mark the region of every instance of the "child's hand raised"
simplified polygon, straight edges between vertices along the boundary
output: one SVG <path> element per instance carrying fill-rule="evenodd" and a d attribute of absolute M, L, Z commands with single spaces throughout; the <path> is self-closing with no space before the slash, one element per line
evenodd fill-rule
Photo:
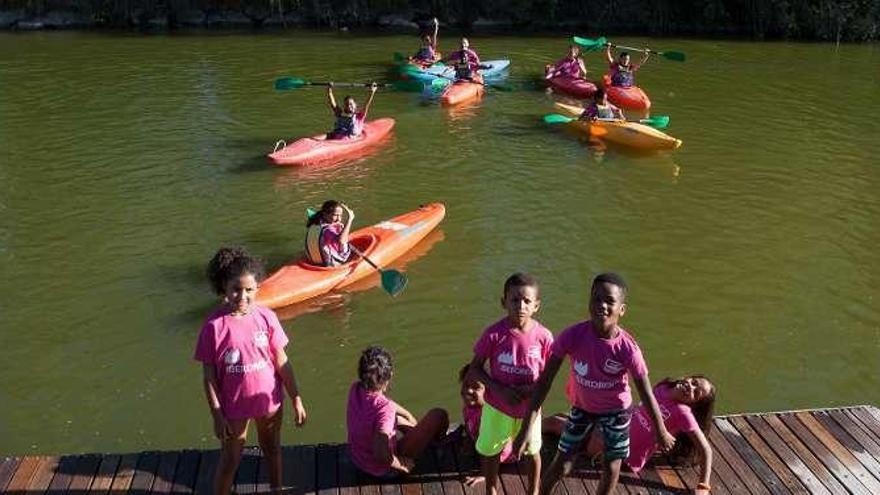
<path fill-rule="evenodd" d="M 294 420 L 296 427 L 302 427 L 306 423 L 307 415 L 306 411 L 302 402 L 301 397 L 297 395 L 293 400 L 294 412 Z"/>

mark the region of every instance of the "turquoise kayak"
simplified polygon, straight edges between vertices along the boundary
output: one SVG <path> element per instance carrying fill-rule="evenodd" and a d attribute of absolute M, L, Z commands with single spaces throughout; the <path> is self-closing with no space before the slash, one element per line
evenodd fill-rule
<path fill-rule="evenodd" d="M 440 63 L 437 63 L 427 68 L 422 69 L 414 65 L 407 65 L 406 75 L 410 78 L 426 82 L 431 82 L 435 79 L 440 78 L 454 78 L 454 71 L 453 67 Z M 486 81 L 498 80 L 505 77 L 511 61 L 503 58 L 498 60 L 481 61 L 482 66 L 489 66 L 489 68 L 478 71 Z"/>

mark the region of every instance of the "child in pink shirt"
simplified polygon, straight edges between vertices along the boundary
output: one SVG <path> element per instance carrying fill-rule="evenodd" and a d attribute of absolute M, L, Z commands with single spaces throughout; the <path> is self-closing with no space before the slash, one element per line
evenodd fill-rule
<path fill-rule="evenodd" d="M 669 457 L 676 459 L 688 459 L 698 455 L 700 466 L 700 480 L 694 491 L 695 495 L 709 495 L 712 464 L 712 450 L 706 436 L 711 428 L 716 390 L 714 386 L 704 375 L 693 375 L 674 380 L 666 378 L 654 387 L 654 392 L 665 427 L 676 439 L 675 448 L 669 452 Z M 658 449 L 653 428 L 647 408 L 642 404 L 633 411 L 629 432 L 630 440 L 629 455 L 624 462 L 634 472 L 639 472 Z M 569 417 L 563 414 L 557 414 L 544 420 L 542 426 L 544 432 L 561 436 Z M 602 437 L 594 431 L 584 446 L 584 452 L 591 457 L 601 454 L 603 450 Z"/>
<path fill-rule="evenodd" d="M 353 211 L 343 203 L 335 200 L 326 200 L 319 211 L 309 216 L 306 223 L 305 249 L 306 255 L 310 262 L 317 265 L 330 267 L 337 266 L 348 262 L 352 254 L 352 250 L 349 244 L 350 233 L 355 215 Z"/>
<path fill-rule="evenodd" d="M 567 56 L 561 59 L 554 64 L 545 66 L 545 79 L 550 79 L 556 77 L 567 77 L 575 79 L 581 79 L 586 77 L 587 71 L 583 60 L 580 56 L 580 48 L 576 45 L 571 45 Z"/>
<path fill-rule="evenodd" d="M 539 420 L 531 419 L 538 423 L 530 428 L 523 419 L 528 411 L 528 395 L 543 370 L 553 342 L 552 334 L 532 317 L 540 307 L 538 281 L 528 274 L 515 273 L 506 280 L 501 302 L 507 313 L 505 317 L 486 328 L 474 347 L 474 356 L 470 366 L 470 373 L 486 387 L 476 448 L 481 457 L 481 470 L 486 482 L 486 495 L 496 495 L 500 457 L 503 450 L 520 431 L 531 431 L 527 444 L 529 489 L 528 494 L 537 495 L 540 473 L 540 459 L 541 437 Z"/>
<path fill-rule="evenodd" d="M 358 368 L 359 380 L 351 384 L 347 405 L 347 431 L 349 447 L 352 460 L 361 471 L 379 478 L 389 478 L 411 471 L 415 460 L 428 446 L 432 441 L 442 438 L 448 427 L 448 415 L 445 410 L 437 408 L 430 410 L 421 420 L 417 420 L 410 412 L 386 396 L 393 373 L 392 357 L 383 347 L 369 346 L 361 355 Z"/>
<path fill-rule="evenodd" d="M 675 441 L 662 422 L 657 403 L 649 386 L 648 370 L 639 348 L 632 336 L 617 324 L 625 312 L 626 284 L 618 274 L 602 273 L 593 280 L 590 302 L 590 320 L 576 324 L 563 331 L 554 342 L 550 357 L 533 393 L 526 419 L 528 425 L 536 419 L 554 378 L 566 356 L 571 358 L 570 376 L 566 392 L 572 407 L 554 459 L 548 468 L 540 492 L 549 495 L 560 478 L 569 471 L 582 443 L 594 429 L 598 429 L 603 438 L 604 450 L 603 473 L 596 493 L 603 495 L 611 493 L 616 486 L 622 461 L 629 455 L 629 408 L 632 402 L 627 375 L 633 380 L 646 407 L 653 425 L 657 442 L 662 450 L 669 450 Z M 521 453 L 524 449 L 528 432 L 523 429 L 514 442 L 514 453 Z"/>
<path fill-rule="evenodd" d="M 459 372 L 460 392 L 463 404 L 462 413 L 463 426 L 467 439 L 473 447 L 479 437 L 480 423 L 482 414 L 482 410 L 485 403 L 485 385 L 476 379 L 470 372 L 470 364 L 466 364 Z M 500 455 L 500 463 L 517 462 L 512 457 L 511 443 L 509 441 L 504 447 Z"/>
<path fill-rule="evenodd" d="M 264 275 L 262 264 L 241 248 L 221 248 L 209 263 L 208 276 L 217 294 L 223 296 L 223 304 L 209 316 L 199 335 L 194 358 L 203 363 L 204 389 L 213 420 L 215 434 L 221 442 L 221 456 L 215 473 L 214 494 L 229 494 L 240 459 L 249 421 L 253 419 L 257 427 L 258 440 L 269 467 L 271 487 L 280 490 L 282 479 L 280 441 L 284 390 L 292 400 L 296 426 L 302 426 L 307 417 L 285 349 L 288 340 L 273 310 L 254 304 L 259 281 Z"/>

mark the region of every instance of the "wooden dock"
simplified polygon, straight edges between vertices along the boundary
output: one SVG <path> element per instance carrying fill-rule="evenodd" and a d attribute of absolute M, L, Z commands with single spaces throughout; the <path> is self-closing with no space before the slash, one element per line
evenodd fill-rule
<path fill-rule="evenodd" d="M 871 405 L 842 408 L 723 416 L 717 418 L 710 438 L 715 454 L 711 492 L 721 494 L 880 494 L 880 410 Z M 211 479 L 218 456 L 217 451 L 186 450 L 110 455 L 25 456 L 0 458 L 0 493 L 18 494 L 155 493 L 211 493 Z M 484 486 L 466 487 L 461 480 L 479 471 L 476 457 L 452 442 L 435 449 L 418 460 L 415 473 L 397 481 L 383 482 L 359 474 L 351 463 L 344 445 L 328 444 L 284 447 L 285 493 L 300 495 L 482 495 Z M 699 473 L 696 466 L 673 466 L 661 459 L 657 459 L 637 476 L 623 472 L 617 494 L 689 494 Z M 238 471 L 235 489 L 237 493 L 268 493 L 267 475 L 257 448 L 248 448 Z M 585 495 L 594 493 L 598 478 L 596 469 L 580 468 L 565 480 L 560 495 Z M 525 479 L 515 466 L 506 466 L 501 475 L 502 495 L 525 495 Z"/>

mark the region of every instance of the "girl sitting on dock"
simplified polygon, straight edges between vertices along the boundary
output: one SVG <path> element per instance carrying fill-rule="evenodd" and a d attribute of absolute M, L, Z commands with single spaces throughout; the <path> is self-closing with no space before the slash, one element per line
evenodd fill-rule
<path fill-rule="evenodd" d="M 212 257 L 207 272 L 212 286 L 224 302 L 208 318 L 199 335 L 194 358 L 203 363 L 204 390 L 213 419 L 215 436 L 221 441 L 221 453 L 214 480 L 214 494 L 229 494 L 238 467 L 250 420 L 256 424 L 258 440 L 269 469 L 270 483 L 274 490 L 280 489 L 282 481 L 282 467 L 280 441 L 284 391 L 291 398 L 296 426 L 302 426 L 306 420 L 306 412 L 299 394 L 293 370 L 285 350 L 288 339 L 274 311 L 254 303 L 259 282 L 264 274 L 262 263 L 240 248 L 222 248 Z"/>
<path fill-rule="evenodd" d="M 668 454 L 672 459 L 687 461 L 698 456 L 700 463 L 700 477 L 695 493 L 699 495 L 709 494 L 712 465 L 712 450 L 707 438 L 712 423 L 716 389 L 709 379 L 702 375 L 691 375 L 673 380 L 666 377 L 654 387 L 654 394 L 659 406 L 665 427 L 676 439 L 675 446 Z M 644 404 L 633 409 L 630 425 L 630 451 L 625 463 L 634 472 L 639 472 L 658 450 L 651 423 Z M 542 426 L 545 432 L 555 435 L 561 435 L 568 417 L 561 413 L 544 419 Z M 584 445 L 585 453 L 592 458 L 598 458 L 603 449 L 601 436 L 595 432 Z"/>
<path fill-rule="evenodd" d="M 421 420 L 417 420 L 410 412 L 385 395 L 389 388 L 393 374 L 392 355 L 381 346 L 370 346 L 362 352 L 358 367 L 359 379 L 350 386 L 347 407 L 347 427 L 349 447 L 352 461 L 363 472 L 382 479 L 393 478 L 411 470 L 417 457 L 434 441 L 443 438 L 448 427 L 448 413 L 440 408 L 431 409 Z"/>
<path fill-rule="evenodd" d="M 334 200 L 327 200 L 322 205 L 320 211 L 309 216 L 306 223 L 305 252 L 307 257 L 311 263 L 321 266 L 336 266 L 346 263 L 351 257 L 351 250 L 349 244 L 349 236 L 354 216 L 353 211 L 344 204 Z"/>

